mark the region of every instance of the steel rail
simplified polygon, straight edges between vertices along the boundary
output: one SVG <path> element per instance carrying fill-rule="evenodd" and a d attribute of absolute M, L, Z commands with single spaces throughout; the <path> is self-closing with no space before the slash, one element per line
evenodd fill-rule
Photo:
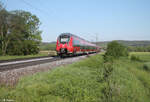
<path fill-rule="evenodd" d="M 0 63 L 0 72 L 11 70 L 16 69 L 22 68 L 30 66 L 39 65 L 37 64 L 42 64 L 55 61 L 60 60 L 62 59 L 59 57 L 51 57 L 49 58 L 42 59 L 40 60 L 41 59 L 37 60 L 33 60 L 19 61 L 21 62 L 16 61 L 11 63 L 12 62 L 6 62 L 8 63 L 4 62 L 6 63 Z"/>

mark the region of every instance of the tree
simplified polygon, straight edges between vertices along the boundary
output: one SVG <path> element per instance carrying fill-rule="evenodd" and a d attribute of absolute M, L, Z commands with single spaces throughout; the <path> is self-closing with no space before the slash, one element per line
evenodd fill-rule
<path fill-rule="evenodd" d="M 3 55 L 9 54 L 14 55 L 22 55 L 35 54 L 39 52 L 39 44 L 40 44 L 42 39 L 41 36 L 41 32 L 39 29 L 40 24 L 41 24 L 38 18 L 34 15 L 29 12 L 19 10 L 9 12 L 2 7 L 2 5 L 0 5 L 0 54 Z"/>
<path fill-rule="evenodd" d="M 113 41 L 109 43 L 107 47 L 107 50 L 104 56 L 104 60 L 106 60 L 106 61 L 110 59 L 112 60 L 114 58 L 118 58 L 122 56 L 128 56 L 128 51 L 126 47 L 116 41 Z"/>
<path fill-rule="evenodd" d="M 9 33 L 10 29 L 10 15 L 4 8 L 3 9 L 1 5 L 0 8 L 0 42 L 1 48 L 0 48 L 2 55 L 5 55 L 6 54 L 6 50 L 9 42 L 10 40 L 10 31 Z"/>
<path fill-rule="evenodd" d="M 1 1 L 0 3 L 0 11 L 3 7 Z"/>
<path fill-rule="evenodd" d="M 42 38 L 41 40 L 41 31 L 39 29 L 40 22 L 38 18 L 34 15 L 31 14 L 31 13 L 23 11 L 12 11 L 11 14 L 15 15 L 17 19 L 17 22 L 16 19 L 14 19 L 12 20 L 18 23 L 12 23 L 14 24 L 12 28 L 14 28 L 11 33 L 15 36 L 12 37 L 12 42 L 10 44 L 8 51 L 9 54 L 21 55 L 20 54 L 26 55 L 31 54 L 35 54 L 39 52 L 39 48 L 38 47 L 41 42 Z M 13 49 L 12 50 L 12 45 L 15 48 Z M 19 45 L 17 44 L 18 42 L 19 44 Z M 17 49 L 19 48 L 20 50 Z M 13 52 L 15 53 L 12 53 Z M 16 53 L 17 52 L 19 53 Z"/>
<path fill-rule="evenodd" d="M 2 53 L 1 47 L 2 49 L 1 45 L 2 47 L 1 36 L 1 28 L 0 30 L 0 56 Z M 2 9 L 2 5 L 0 1 L 0 13 Z M 0 21 L 1 23 L 1 19 Z"/>

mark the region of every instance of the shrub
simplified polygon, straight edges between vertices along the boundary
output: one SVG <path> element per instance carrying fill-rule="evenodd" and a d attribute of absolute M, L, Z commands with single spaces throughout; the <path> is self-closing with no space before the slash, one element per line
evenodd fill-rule
<path fill-rule="evenodd" d="M 112 62 L 113 64 L 114 58 L 113 56 L 107 56 L 106 54 L 102 57 L 104 58 L 104 62 Z"/>
<path fill-rule="evenodd" d="M 138 56 L 132 55 L 131 54 L 131 59 L 130 57 L 131 61 L 141 61 L 141 60 Z"/>
<path fill-rule="evenodd" d="M 143 66 L 143 69 L 147 71 L 150 71 L 150 62 L 147 62 L 149 63 L 145 63 Z"/>
<path fill-rule="evenodd" d="M 116 41 L 113 41 L 109 43 L 107 49 L 107 50 L 104 56 L 104 60 L 107 61 L 111 61 L 115 58 L 118 58 L 122 56 L 128 56 L 128 51 L 126 47 Z"/>

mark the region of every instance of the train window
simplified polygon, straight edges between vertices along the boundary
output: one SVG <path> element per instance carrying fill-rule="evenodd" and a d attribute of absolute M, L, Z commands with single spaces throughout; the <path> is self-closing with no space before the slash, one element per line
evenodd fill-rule
<path fill-rule="evenodd" d="M 73 43 L 73 45 L 77 46 L 81 45 L 79 39 L 78 38 L 74 38 Z"/>
<path fill-rule="evenodd" d="M 68 36 L 60 36 L 60 43 L 68 43 L 69 42 L 69 38 L 71 37 Z"/>
<path fill-rule="evenodd" d="M 61 42 L 68 42 L 68 38 L 61 38 Z"/>

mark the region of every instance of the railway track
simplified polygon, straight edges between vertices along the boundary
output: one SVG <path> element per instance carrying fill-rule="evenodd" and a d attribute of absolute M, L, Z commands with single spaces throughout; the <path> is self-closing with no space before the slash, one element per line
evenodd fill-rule
<path fill-rule="evenodd" d="M 56 57 L 58 56 L 52 56 L 54 57 L 50 56 L 49 57 L 47 56 L 43 57 L 34 58 L 30 59 L 32 58 L 26 59 L 22 59 L 12 60 L 4 61 L 0 61 L 0 72 L 2 72 L 10 70 L 22 68 L 30 66 L 33 66 L 46 63 L 52 62 L 60 60 L 63 60 L 64 58 Z M 71 58 L 69 57 L 65 57 L 65 60 L 67 58 Z M 82 55 L 77 55 L 80 56 L 84 56 Z"/>
<path fill-rule="evenodd" d="M 24 67 L 36 65 L 46 63 L 55 61 L 60 60 L 62 59 L 59 57 L 44 57 L 46 58 L 42 57 L 44 58 L 36 58 L 30 59 L 26 60 L 28 59 L 22 60 L 9 61 L 7 62 L 8 61 L 2 62 L 0 64 L 0 72 L 11 70 L 15 69 L 24 68 Z"/>

